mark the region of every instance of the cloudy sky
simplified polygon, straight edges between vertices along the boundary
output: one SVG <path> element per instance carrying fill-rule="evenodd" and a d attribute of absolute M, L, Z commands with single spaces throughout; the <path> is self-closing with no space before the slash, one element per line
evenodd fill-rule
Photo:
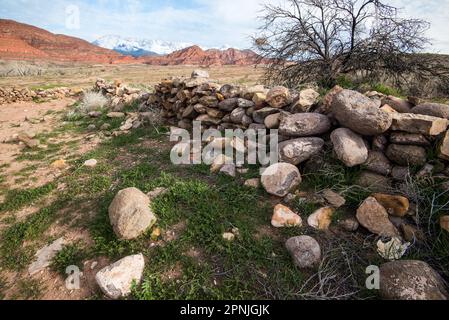
<path fill-rule="evenodd" d="M 249 37 L 255 34 L 258 25 L 257 16 L 260 15 L 261 5 L 265 2 L 273 3 L 283 0 L 75 0 L 71 1 L 65 0 L 54 1 L 36 0 L 1 0 L 0 18 L 11 19 L 41 27 L 53 32 L 76 36 L 91 41 L 105 35 L 113 34 L 122 36 L 164 40 L 190 42 L 209 47 L 218 47 L 224 45 L 228 45 L 240 48 L 250 47 Z M 449 37 L 447 29 L 449 18 L 449 0 L 391 0 L 390 2 L 404 9 L 404 15 L 423 18 L 432 23 L 429 35 L 434 41 L 434 45 L 428 50 L 434 52 L 449 53 Z M 76 17 L 76 11 L 79 11 L 79 26 Z"/>

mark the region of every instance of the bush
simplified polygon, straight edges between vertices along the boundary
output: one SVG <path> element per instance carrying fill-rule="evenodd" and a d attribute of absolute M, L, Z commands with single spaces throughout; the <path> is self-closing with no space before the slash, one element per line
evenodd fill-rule
<path fill-rule="evenodd" d="M 107 98 L 101 94 L 102 93 L 91 91 L 87 91 L 89 92 L 85 92 L 82 100 L 80 106 L 79 104 L 78 110 L 82 113 L 88 113 L 92 111 L 97 111 L 103 109 L 108 103 L 109 102 Z"/>

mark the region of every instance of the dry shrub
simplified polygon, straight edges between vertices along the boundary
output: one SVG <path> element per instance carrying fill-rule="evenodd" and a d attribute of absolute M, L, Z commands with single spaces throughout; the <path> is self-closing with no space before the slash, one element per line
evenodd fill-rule
<path fill-rule="evenodd" d="M 80 105 L 78 109 L 79 112 L 84 113 L 88 113 L 92 111 L 97 111 L 103 109 L 109 102 L 107 98 L 100 93 L 98 92 L 90 91 L 86 91 L 88 92 L 85 92 Z"/>

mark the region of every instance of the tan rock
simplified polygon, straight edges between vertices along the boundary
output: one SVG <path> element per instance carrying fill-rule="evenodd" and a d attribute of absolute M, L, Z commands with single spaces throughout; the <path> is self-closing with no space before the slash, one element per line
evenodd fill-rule
<path fill-rule="evenodd" d="M 440 224 L 441 228 L 447 231 L 448 233 L 449 231 L 449 217 L 447 214 L 446 216 L 442 216 L 440 219 Z"/>
<path fill-rule="evenodd" d="M 406 216 L 410 206 L 409 200 L 402 196 L 385 194 L 381 193 L 376 193 L 372 195 L 387 211 L 391 215 L 398 217 L 402 217 Z"/>
<path fill-rule="evenodd" d="M 252 100 L 255 104 L 256 108 L 261 109 L 259 108 L 263 108 L 266 104 L 267 95 L 265 93 L 257 92 L 253 95 L 253 99 Z"/>
<path fill-rule="evenodd" d="M 358 209 L 356 217 L 360 224 L 371 232 L 378 235 L 382 236 L 391 237 L 399 237 L 399 233 L 395 226 L 391 222 L 388 217 L 388 214 L 385 208 L 373 197 L 368 197 L 362 204 Z"/>
<path fill-rule="evenodd" d="M 320 94 L 313 89 L 308 88 L 310 89 L 305 89 L 300 91 L 298 101 L 295 102 L 292 109 L 298 112 L 308 112 L 314 104 L 316 104 L 317 100 L 320 95 Z"/>
<path fill-rule="evenodd" d="M 386 112 L 391 113 L 397 113 L 397 111 L 390 106 L 391 105 L 386 104 L 384 105 L 383 105 L 380 109 Z"/>
<path fill-rule="evenodd" d="M 262 175 L 261 182 L 266 191 L 271 194 L 276 196 L 283 197 L 295 189 L 302 181 L 301 175 L 297 167 L 291 164 L 285 163 L 277 163 L 267 168 Z"/>
<path fill-rule="evenodd" d="M 274 209 L 274 211 L 271 222 L 272 226 L 277 228 L 288 227 L 295 227 L 302 226 L 302 220 L 300 216 L 287 207 L 281 204 L 278 204 Z"/>
<path fill-rule="evenodd" d="M 346 201 L 344 197 L 343 197 L 339 194 L 329 189 L 327 189 L 322 192 L 322 195 L 329 205 L 335 208 L 339 208 L 345 205 Z"/>
<path fill-rule="evenodd" d="M 362 137 L 349 129 L 344 128 L 340 128 L 333 131 L 331 135 L 331 140 L 333 144 L 335 153 L 338 159 L 344 163 L 348 167 L 352 167 L 363 164 L 367 161 L 368 157 L 368 150 L 366 146 Z"/>
<path fill-rule="evenodd" d="M 225 155 L 221 154 L 215 158 L 211 166 L 210 171 L 212 173 L 216 173 L 220 171 L 226 163 L 227 164 L 232 164 L 233 162 L 233 160 Z"/>
<path fill-rule="evenodd" d="M 332 221 L 333 214 L 335 213 L 335 209 L 330 207 L 326 207 L 320 209 L 316 211 L 311 215 L 309 216 L 308 221 L 308 225 L 318 230 L 328 230 L 330 225 L 331 225 Z"/>
<path fill-rule="evenodd" d="M 52 168 L 59 169 L 64 169 L 68 167 L 68 165 L 64 159 L 60 159 L 55 161 L 51 164 Z"/>
<path fill-rule="evenodd" d="M 419 133 L 421 134 L 435 136 L 445 132 L 449 124 L 448 120 L 441 118 L 434 117 L 425 115 L 421 115 L 408 113 L 398 113 L 396 114 L 392 114 L 393 118 L 393 122 L 391 128 L 392 130 L 408 132 L 409 133 Z"/>
<path fill-rule="evenodd" d="M 255 178 L 253 179 L 249 179 L 245 181 L 244 186 L 253 188 L 257 188 L 256 189 L 260 187 L 260 180 L 259 178 Z"/>
<path fill-rule="evenodd" d="M 271 107 L 280 109 L 290 104 L 291 102 L 291 98 L 289 90 L 287 88 L 280 86 L 271 89 L 268 93 L 266 97 L 266 100 Z"/>

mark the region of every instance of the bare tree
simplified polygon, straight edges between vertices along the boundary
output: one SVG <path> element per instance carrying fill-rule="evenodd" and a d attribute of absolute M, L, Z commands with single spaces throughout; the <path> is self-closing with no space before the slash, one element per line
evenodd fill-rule
<path fill-rule="evenodd" d="M 340 74 L 362 75 L 375 79 L 388 75 L 398 83 L 410 78 L 410 73 L 415 72 L 424 77 L 445 73 L 449 70 L 439 63 L 430 64 L 423 61 L 423 56 L 417 55 L 429 44 L 429 40 L 424 36 L 430 24 L 422 20 L 400 18 L 398 9 L 385 3 L 381 0 L 288 0 L 282 5 L 266 5 L 262 19 L 263 23 L 258 37 L 254 38 L 256 49 L 264 59 L 271 59 L 266 75 L 267 82 L 282 83 L 291 86 L 306 82 L 317 82 L 325 86 L 332 86 Z"/>

